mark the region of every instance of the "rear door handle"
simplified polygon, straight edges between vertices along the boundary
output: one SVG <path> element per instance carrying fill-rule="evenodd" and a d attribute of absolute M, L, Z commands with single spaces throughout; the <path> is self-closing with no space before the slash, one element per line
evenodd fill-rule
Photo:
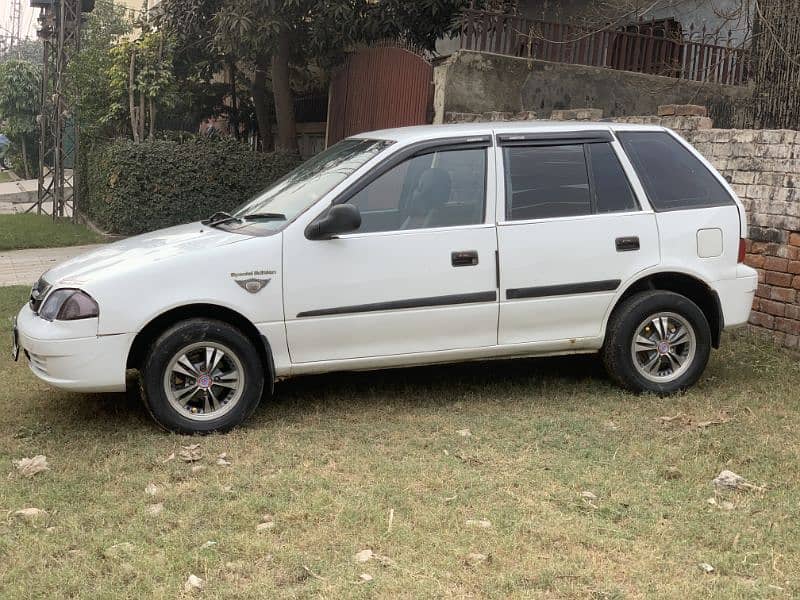
<path fill-rule="evenodd" d="M 639 237 L 632 236 L 630 237 L 624 237 L 616 238 L 615 242 L 616 250 L 619 252 L 625 252 L 636 251 L 640 250 L 640 241 Z"/>
<path fill-rule="evenodd" d="M 479 263 L 478 251 L 474 250 L 468 251 L 455 251 L 451 253 L 451 263 L 453 267 L 477 266 Z"/>

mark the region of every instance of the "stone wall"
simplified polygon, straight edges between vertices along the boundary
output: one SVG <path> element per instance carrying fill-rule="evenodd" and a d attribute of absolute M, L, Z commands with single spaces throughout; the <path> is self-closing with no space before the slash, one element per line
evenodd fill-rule
<path fill-rule="evenodd" d="M 533 111 L 548 115 L 554 110 L 593 107 L 602 110 L 607 117 L 656 114 L 659 104 L 676 104 L 717 105 L 744 99 L 750 96 L 750 88 L 743 86 L 725 86 L 603 68 L 557 63 L 469 51 L 459 51 L 439 63 L 434 70 L 435 94 L 435 123 L 442 123 L 446 112 L 468 113 Z"/>

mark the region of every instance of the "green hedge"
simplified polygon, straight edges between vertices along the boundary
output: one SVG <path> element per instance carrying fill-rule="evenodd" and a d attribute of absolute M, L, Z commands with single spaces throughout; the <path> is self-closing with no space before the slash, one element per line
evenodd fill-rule
<path fill-rule="evenodd" d="M 186 141 L 159 140 L 137 144 L 127 140 L 119 140 L 92 148 L 86 153 L 82 167 L 81 206 L 92 221 L 110 232 L 126 235 L 132 235 L 205 218 L 218 211 L 230 211 L 301 163 L 299 158 L 280 154 L 253 153 L 246 145 L 231 139 L 212 139 L 194 138 Z"/>

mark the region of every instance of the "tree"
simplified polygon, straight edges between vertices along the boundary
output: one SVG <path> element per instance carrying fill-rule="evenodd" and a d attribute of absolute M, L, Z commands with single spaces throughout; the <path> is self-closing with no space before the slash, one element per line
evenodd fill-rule
<path fill-rule="evenodd" d="M 161 5 L 165 21 L 175 27 L 183 27 L 186 22 L 194 29 L 196 44 L 206 44 L 216 49 L 220 56 L 231 56 L 252 66 L 251 86 L 260 129 L 266 136 L 272 123 L 264 101 L 269 79 L 274 99 L 275 116 L 278 127 L 276 150 L 293 153 L 297 151 L 296 131 L 293 107 L 292 69 L 306 69 L 310 63 L 329 67 L 342 57 L 346 49 L 354 44 L 368 43 L 387 38 L 398 38 L 432 51 L 438 38 L 458 31 L 457 15 L 470 4 L 469 0 L 422 0 L 411 2 L 404 0 L 239 0 L 164 0 Z"/>
<path fill-rule="evenodd" d="M 118 90 L 115 90 L 112 80 L 112 70 L 114 66 L 114 58 L 112 51 L 121 37 L 131 33 L 132 27 L 124 9 L 112 3 L 97 3 L 95 10 L 87 15 L 87 19 L 81 33 L 81 48 L 68 65 L 67 92 L 70 102 L 79 110 L 82 136 L 90 142 L 96 139 L 107 137 L 122 131 L 123 118 L 118 106 Z"/>
<path fill-rule="evenodd" d="M 26 179 L 31 177 L 31 167 L 29 161 L 29 149 L 34 147 L 38 128 L 36 118 L 40 109 L 41 70 L 39 65 L 23 60 L 10 60 L 0 64 L 0 118 L 5 124 L 4 129 L 15 148 L 19 148 Z"/>

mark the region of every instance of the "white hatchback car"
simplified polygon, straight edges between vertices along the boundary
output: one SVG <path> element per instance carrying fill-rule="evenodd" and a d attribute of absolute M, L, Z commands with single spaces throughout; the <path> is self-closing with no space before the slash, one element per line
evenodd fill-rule
<path fill-rule="evenodd" d="M 742 264 L 747 227 L 744 209 L 724 179 L 687 143 L 665 128 L 604 123 L 554 123 L 538 122 L 419 127 L 368 133 L 342 141 L 306 163 L 233 213 L 128 239 L 68 261 L 45 273 L 19 314 L 14 336 L 36 376 L 58 388 L 87 392 L 123 391 L 128 368 L 140 371 L 146 407 L 160 426 L 183 433 L 227 430 L 246 420 L 275 381 L 303 374 L 409 366 L 479 359 L 600 352 L 612 377 L 631 391 L 667 394 L 685 388 L 698 380 L 723 329 L 747 323 L 757 282 L 757 272 Z"/>

